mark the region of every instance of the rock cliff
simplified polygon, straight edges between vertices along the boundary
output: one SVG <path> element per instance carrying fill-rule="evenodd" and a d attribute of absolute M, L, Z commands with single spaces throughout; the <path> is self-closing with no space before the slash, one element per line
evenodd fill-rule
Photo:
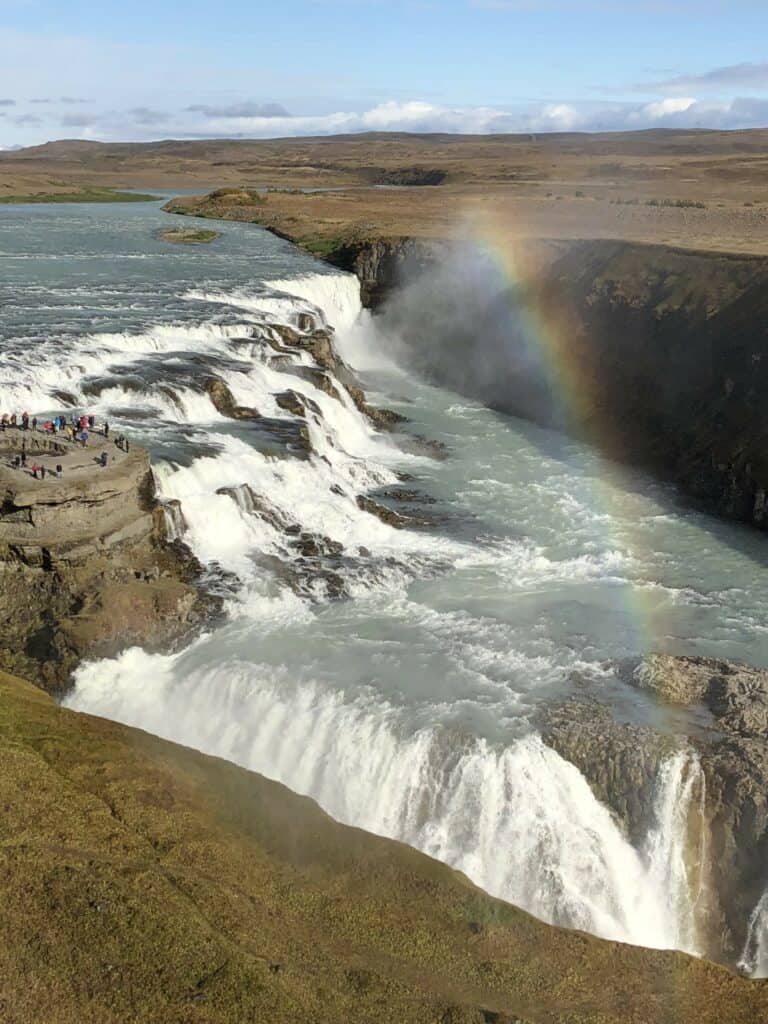
<path fill-rule="evenodd" d="M 67 687 L 73 670 L 84 657 L 110 656 L 134 643 L 150 649 L 163 649 L 187 636 L 217 609 L 218 601 L 194 586 L 201 569 L 184 546 L 168 542 L 165 513 L 154 497 L 154 483 L 146 450 L 135 445 L 126 453 L 104 442 L 108 465 L 99 465 L 95 446 L 82 450 L 31 431 L 9 430 L 0 434 L 0 667 L 24 674 L 53 693 Z M 32 475 L 32 467 L 39 464 L 48 468 L 44 480 Z M 14 461 L 24 451 L 27 468 L 15 467 Z"/>
<path fill-rule="evenodd" d="M 399 238 L 346 243 L 327 253 L 328 260 L 360 277 L 364 302 L 381 312 L 386 332 L 400 339 L 402 357 L 427 376 L 504 411 L 569 431 L 593 444 L 613 458 L 643 466 L 679 485 L 687 494 L 713 512 L 768 530 L 768 259 L 611 241 L 527 241 L 518 245 L 519 262 L 529 268 L 508 290 L 477 290 L 476 253 L 418 239 Z"/>
<path fill-rule="evenodd" d="M 682 954 L 639 949 L 553 928 L 479 891 L 465 877 L 409 847 L 340 825 L 311 802 L 258 775 L 130 728 L 62 709 L 36 688 L 0 673 L 0 880 L 0 1016 L 5 1024 L 122 1024 L 126 1022 L 240 1024 L 246 1021 L 382 1024 L 677 1024 L 748 1024 L 768 1018 L 768 987 Z"/>
<path fill-rule="evenodd" d="M 652 817 L 660 766 L 673 752 L 687 749 L 695 752 L 701 768 L 701 785 L 689 823 L 691 845 L 704 852 L 705 898 L 698 909 L 699 937 L 708 956 L 735 963 L 744 946 L 749 918 L 768 884 L 768 671 L 708 658 L 655 655 L 617 665 L 617 673 L 629 684 L 653 693 L 661 703 L 699 708 L 710 716 L 708 721 L 700 714 L 700 725 L 692 735 L 668 734 L 615 721 L 608 709 L 598 703 L 577 700 L 543 711 L 541 726 L 546 741 L 581 770 L 600 799 L 611 808 L 631 836 L 645 835 Z"/>

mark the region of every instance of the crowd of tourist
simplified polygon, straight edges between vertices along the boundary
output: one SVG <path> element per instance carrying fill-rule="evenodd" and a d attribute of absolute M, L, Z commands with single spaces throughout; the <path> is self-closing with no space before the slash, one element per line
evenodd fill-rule
<path fill-rule="evenodd" d="M 21 415 L 4 413 L 0 417 L 0 432 L 4 433 L 9 430 L 25 432 L 41 432 L 48 436 L 53 436 L 84 448 L 88 446 L 89 439 L 95 435 L 106 440 L 110 435 L 110 427 L 107 421 L 97 424 L 95 416 L 76 413 L 69 416 L 63 414 L 42 420 L 25 411 Z M 22 436 L 18 452 L 13 455 L 11 462 L 13 467 L 29 473 L 36 479 L 46 479 L 46 474 L 61 478 L 64 474 L 64 467 L 59 462 L 54 469 L 35 461 L 30 461 L 27 449 L 26 436 Z M 130 448 L 128 438 L 120 433 L 114 440 L 116 446 L 127 453 Z M 102 467 L 106 467 L 110 458 L 105 450 L 102 451 L 95 461 Z"/>

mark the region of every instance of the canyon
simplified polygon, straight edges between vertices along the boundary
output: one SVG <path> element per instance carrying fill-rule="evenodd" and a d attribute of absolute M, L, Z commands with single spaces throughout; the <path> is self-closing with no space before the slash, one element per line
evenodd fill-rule
<path fill-rule="evenodd" d="M 118 239 L 108 285 L 85 290 L 73 259 L 65 306 L 42 278 L 24 300 L 24 258 L 9 306 L 23 328 L 36 322 L 40 291 L 50 296 L 31 377 L 7 344 L 4 387 L 21 408 L 61 402 L 124 422 L 141 440 L 103 466 L 39 433 L 2 435 L 6 463 L 24 441 L 48 467 L 61 459 L 65 475 L 38 481 L 4 464 L 1 488 L 0 742 L 5 752 L 3 872 L 14 899 L 0 913 L 4 952 L 0 1005 L 9 1020 L 240 1019 L 433 1019 L 443 1024 L 762 1019 L 765 987 L 734 972 L 763 976 L 768 966 L 766 893 L 768 657 L 760 636 L 767 475 L 762 450 L 765 263 L 759 133 L 746 133 L 737 158 L 716 138 L 684 134 L 653 140 L 643 163 L 634 136 L 609 143 L 624 154 L 610 169 L 605 141 L 474 141 L 475 172 L 445 140 L 404 140 L 358 169 L 361 140 L 331 169 L 318 166 L 336 142 L 284 144 L 251 149 L 180 143 L 157 149 L 62 145 L 0 159 L 0 177 L 66 157 L 72 179 L 122 186 L 159 172 L 187 187 L 221 165 L 214 193 L 171 200 L 168 211 L 218 222 L 210 246 L 167 246 L 158 232 L 180 221 L 133 203 L 104 241 L 98 212 L 63 220 L 79 261 Z M 257 154 L 282 162 L 269 192 L 259 191 Z M 492 183 L 515 146 L 530 172 Z M 569 195 L 541 163 L 544 151 L 569 169 Z M 102 330 L 70 330 L 81 309 L 102 311 Z M 675 165 L 702 170 L 695 188 L 664 168 L 676 148 Z M 187 176 L 170 168 L 184 153 L 200 162 Z M 56 696 L 62 707 L 18 679 L 20 674 Z M 307 192 L 315 178 L 340 191 Z M 288 240 L 327 261 L 319 267 Z M 40 984 L 28 990 L 31 957 Z"/>

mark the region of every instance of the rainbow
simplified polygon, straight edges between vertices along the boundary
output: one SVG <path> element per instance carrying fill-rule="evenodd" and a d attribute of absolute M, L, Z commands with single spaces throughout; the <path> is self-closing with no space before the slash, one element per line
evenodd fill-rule
<path fill-rule="evenodd" d="M 674 592 L 656 582 L 632 578 L 632 567 L 659 559 L 650 535 L 657 532 L 653 524 L 664 515 L 664 506 L 645 495 L 641 497 L 630 487 L 634 472 L 594 450 L 612 450 L 596 401 L 594 368 L 575 342 L 566 309 L 546 306 L 534 296 L 534 286 L 544 264 L 542 244 L 532 246 L 486 214 L 472 217 L 472 241 L 498 271 L 500 278 L 525 298 L 517 311 L 528 356 L 539 370 L 557 407 L 558 420 L 572 436 L 585 439 L 593 448 L 574 441 L 568 468 L 585 486 L 587 501 L 594 513 L 595 535 L 584 542 L 616 554 L 615 605 L 606 608 L 607 613 L 618 616 L 623 634 L 621 644 L 628 652 L 643 654 L 670 649 L 675 639 L 672 627 Z"/>

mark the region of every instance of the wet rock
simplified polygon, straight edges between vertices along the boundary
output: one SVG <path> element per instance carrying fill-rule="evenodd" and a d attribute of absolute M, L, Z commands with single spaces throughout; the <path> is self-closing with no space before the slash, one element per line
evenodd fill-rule
<path fill-rule="evenodd" d="M 434 439 L 425 438 L 420 436 L 413 436 L 404 441 L 402 446 L 405 451 L 418 455 L 426 456 L 437 461 L 444 461 L 448 456 L 449 452 L 448 448 L 444 443 Z"/>
<path fill-rule="evenodd" d="M 228 385 L 222 380 L 218 378 L 210 378 L 204 384 L 204 389 L 209 396 L 213 405 L 220 414 L 228 418 L 239 420 L 250 420 L 261 419 L 260 415 L 256 409 L 237 404 Z"/>
<path fill-rule="evenodd" d="M 336 557 L 341 555 L 344 549 L 342 544 L 332 540 L 326 536 L 307 532 L 302 532 L 297 540 L 291 542 L 291 546 L 299 550 L 302 556 L 315 558 L 326 557 Z"/>
<path fill-rule="evenodd" d="M 640 843 L 653 819 L 653 806 L 659 768 L 665 759 L 685 744 L 683 739 L 663 735 L 651 729 L 617 722 L 607 706 L 594 700 L 575 698 L 566 702 L 547 706 L 540 711 L 538 722 L 544 741 L 567 760 L 576 765 L 587 780 L 598 799 L 613 811 L 634 841 Z"/>
<path fill-rule="evenodd" d="M 277 335 L 278 339 L 284 344 L 292 348 L 298 347 L 301 336 L 300 332 L 290 325 L 274 323 L 269 325 L 269 330 L 271 334 Z"/>
<path fill-rule="evenodd" d="M 230 497 L 244 512 L 258 516 L 268 523 L 279 532 L 288 532 L 294 529 L 300 531 L 300 525 L 281 510 L 264 496 L 257 493 L 247 483 L 236 486 L 227 486 L 217 489 L 216 493 Z"/>
<path fill-rule="evenodd" d="M 413 515 L 406 515 L 382 504 L 365 495 L 359 495 L 355 501 L 361 510 L 375 516 L 388 525 L 398 529 L 403 529 L 431 525 L 429 521 Z"/>
<path fill-rule="evenodd" d="M 345 386 L 358 410 L 362 413 L 376 426 L 380 429 L 391 429 L 407 421 L 406 417 L 392 410 L 372 406 L 366 401 L 364 391 L 351 380 L 345 380 Z"/>
<path fill-rule="evenodd" d="M 381 493 L 381 497 L 386 499 L 400 502 L 424 504 L 435 504 L 437 499 L 415 489 L 397 488 L 391 488 Z"/>
<path fill-rule="evenodd" d="M 52 391 L 52 397 L 56 399 L 57 402 L 67 407 L 73 407 L 77 405 L 78 401 L 75 395 L 68 391 L 57 389 Z"/>
<path fill-rule="evenodd" d="M 758 738 L 768 741 L 768 671 L 743 664 L 718 659 L 653 654 L 644 658 L 622 663 L 618 668 L 624 680 L 638 687 L 651 692 L 661 699 L 673 703 L 688 705 L 703 703 L 711 712 L 720 728 L 741 736 Z"/>
<path fill-rule="evenodd" d="M 688 735 L 666 735 L 652 729 L 617 722 L 607 707 L 595 701 L 575 700 L 542 710 L 539 723 L 545 741 L 579 768 L 601 801 L 611 808 L 636 844 L 640 842 L 652 820 L 656 783 L 661 765 L 676 749 L 693 748 L 698 754 L 704 781 L 703 793 L 691 812 L 690 828 L 704 824 L 705 892 L 698 908 L 701 941 L 708 956 L 734 964 L 743 947 L 749 916 L 768 885 L 768 671 L 724 660 L 654 654 L 642 659 L 627 660 L 616 666 L 617 675 L 625 682 L 654 695 L 661 703 L 702 707 L 712 716 L 703 727 L 700 716 Z"/>
<path fill-rule="evenodd" d="M 286 366 L 283 371 L 310 383 L 319 390 L 340 402 L 341 398 L 339 392 L 330 375 L 330 374 L 318 368 L 305 366 Z"/>
<path fill-rule="evenodd" d="M 317 415 L 322 415 L 320 408 L 313 400 L 290 389 L 275 395 L 274 396 L 276 402 L 279 407 L 297 417 L 306 418 L 307 409 L 309 409 Z"/>
<path fill-rule="evenodd" d="M 343 576 L 332 568 L 313 558 L 304 559 L 300 558 L 295 561 L 288 561 L 273 555 L 260 554 L 257 561 L 271 572 L 295 593 L 312 601 L 322 597 L 338 600 L 349 598 L 349 593 Z"/>

